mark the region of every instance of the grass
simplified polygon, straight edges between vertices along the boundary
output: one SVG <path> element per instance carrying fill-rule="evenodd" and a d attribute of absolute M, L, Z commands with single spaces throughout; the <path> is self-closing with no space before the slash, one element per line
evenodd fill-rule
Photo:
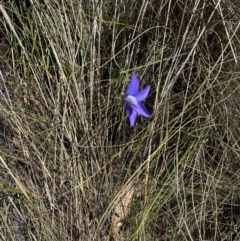
<path fill-rule="evenodd" d="M 1 240 L 147 240 L 188 240 L 235 241 L 240 239 L 240 192 L 239 124 L 240 120 L 239 105 L 240 98 L 239 75 L 240 67 L 239 30 L 240 6 L 238 1 L 149 1 L 84 1 L 20 1 L 10 0 L 0 4 L 0 54 L 0 131 L 0 203 Z M 150 120 L 138 117 L 136 126 L 130 129 L 121 95 L 125 90 L 133 71 L 138 74 L 142 88 L 151 84 L 151 91 L 145 103 L 152 116 Z"/>

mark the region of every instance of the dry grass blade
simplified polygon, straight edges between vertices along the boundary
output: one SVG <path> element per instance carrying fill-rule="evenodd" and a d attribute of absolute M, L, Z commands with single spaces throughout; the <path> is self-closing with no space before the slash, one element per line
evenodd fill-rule
<path fill-rule="evenodd" d="M 113 237 L 116 239 L 114 240 L 119 240 L 119 233 L 120 229 L 123 224 L 122 221 L 126 218 L 129 213 L 131 209 L 131 205 L 134 197 L 134 193 L 136 196 L 136 182 L 135 185 L 131 182 L 125 187 L 123 192 L 121 192 L 121 194 L 118 199 L 114 204 L 113 206 L 115 207 L 113 211 L 114 211 L 114 214 L 112 216 L 112 227 Z"/>
<path fill-rule="evenodd" d="M 0 237 L 4 240 L 64 240 L 68 241 L 83 240 L 143 240 L 186 240 L 237 241 L 240 235 L 239 183 L 240 167 L 239 155 L 240 89 L 239 81 L 240 33 L 240 5 L 237 0 L 167 1 L 146 0 L 138 1 L 53 0 L 45 1 L 30 0 L 24 1 L 8 0 L 0 4 L 0 150 L 0 180 L 1 224 Z M 151 91 L 144 104 L 152 115 L 149 120 L 138 116 L 135 128 L 130 128 L 121 94 L 125 90 L 132 72 L 137 72 L 140 80 L 140 88 L 151 84 Z"/>

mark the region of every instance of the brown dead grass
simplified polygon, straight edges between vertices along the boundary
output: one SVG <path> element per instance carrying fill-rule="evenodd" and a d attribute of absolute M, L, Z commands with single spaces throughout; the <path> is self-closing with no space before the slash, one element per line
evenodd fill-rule
<path fill-rule="evenodd" d="M 239 124 L 240 120 L 239 107 L 239 1 L 135 1 L 63 1 L 6 1 L 0 4 L 0 64 L 0 168 L 1 240 L 200 240 L 239 240 L 239 225 Z M 137 71 L 142 86 L 151 85 L 151 92 L 145 104 L 152 114 L 151 120 L 147 120 L 139 117 L 134 128 L 129 127 L 121 96 L 133 71 Z"/>

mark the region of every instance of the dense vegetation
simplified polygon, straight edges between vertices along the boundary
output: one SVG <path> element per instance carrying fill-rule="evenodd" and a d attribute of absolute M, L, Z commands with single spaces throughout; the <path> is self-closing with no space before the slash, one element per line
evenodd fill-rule
<path fill-rule="evenodd" d="M 27 0 L 23 1 L 5 0 L 0 5 L 0 181 L 1 224 L 0 235 L 2 240 L 44 240 L 48 241 L 71 240 L 125 240 L 174 240 L 235 241 L 240 240 L 240 135 L 240 47 L 240 4 L 238 0 L 206 0 L 198 1 L 144 0 L 140 1 L 122 0 Z M 129 125 L 122 96 L 133 72 L 138 73 L 141 88 L 151 84 L 150 94 L 144 103 L 151 114 L 150 120 L 139 116 L 133 129 Z"/>

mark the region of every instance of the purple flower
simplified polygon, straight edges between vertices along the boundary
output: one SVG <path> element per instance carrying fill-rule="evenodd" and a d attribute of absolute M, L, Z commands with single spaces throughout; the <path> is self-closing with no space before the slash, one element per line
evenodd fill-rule
<path fill-rule="evenodd" d="M 148 95 L 150 90 L 150 86 L 148 86 L 139 92 L 139 81 L 137 75 L 134 73 L 133 72 L 131 79 L 131 80 L 127 88 L 126 93 L 124 99 L 127 105 L 126 107 L 126 111 L 130 121 L 130 126 L 134 126 L 136 121 L 137 115 L 141 115 L 145 117 L 150 118 L 150 115 L 146 108 L 141 101 L 143 101 Z"/>

